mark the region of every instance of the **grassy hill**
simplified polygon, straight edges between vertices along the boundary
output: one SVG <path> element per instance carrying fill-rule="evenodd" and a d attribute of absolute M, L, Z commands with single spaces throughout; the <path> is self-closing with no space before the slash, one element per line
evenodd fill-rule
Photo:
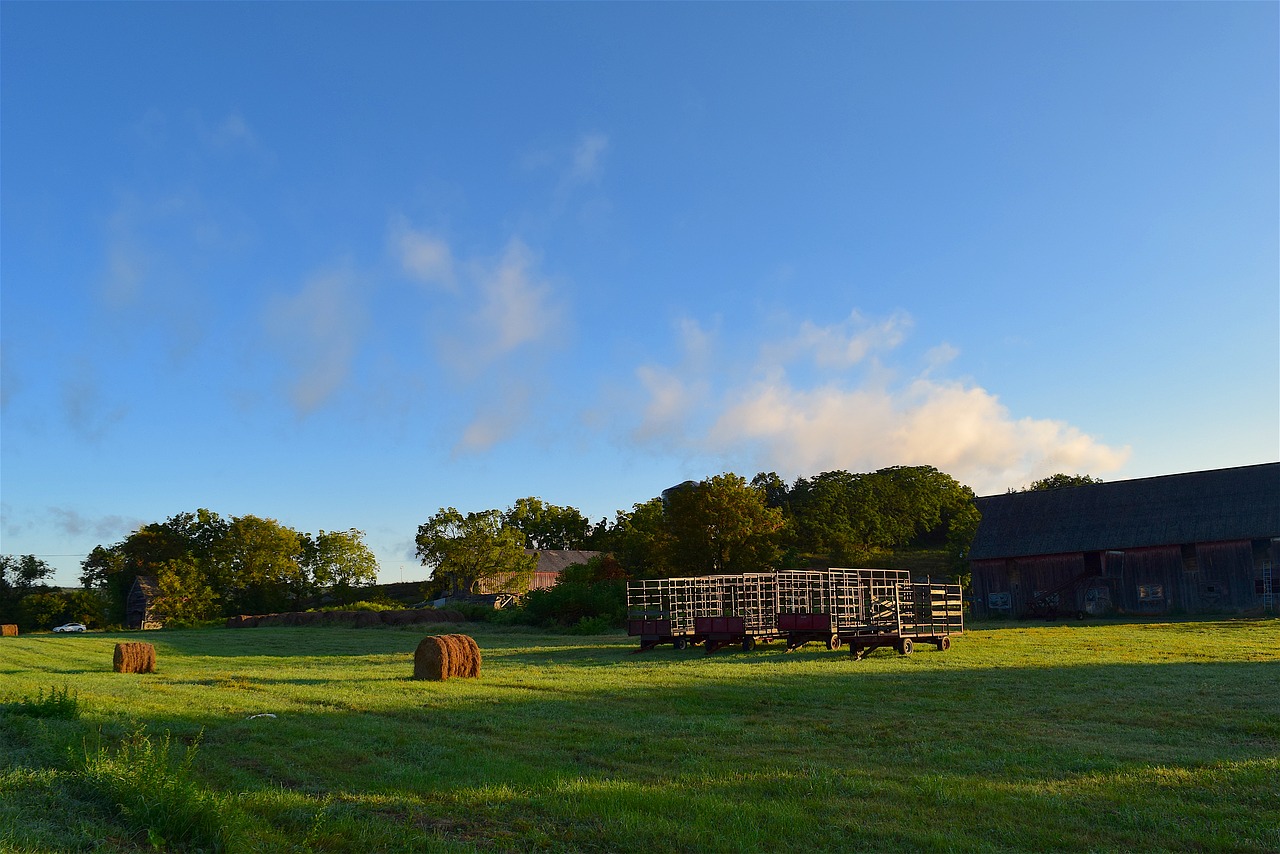
<path fill-rule="evenodd" d="M 123 635 L 27 636 L 0 640 L 0 850 L 16 852 L 178 850 L 281 851 L 992 851 L 1280 851 L 1280 717 L 1280 620 L 1217 621 L 991 625 L 974 627 L 947 652 L 875 653 L 863 661 L 813 646 L 785 655 L 779 643 L 751 653 L 660 650 L 639 656 L 622 636 L 583 639 L 467 625 L 484 652 L 480 679 L 432 683 L 408 679 L 422 628 L 153 631 L 160 672 L 135 676 L 111 673 L 112 646 Z"/>

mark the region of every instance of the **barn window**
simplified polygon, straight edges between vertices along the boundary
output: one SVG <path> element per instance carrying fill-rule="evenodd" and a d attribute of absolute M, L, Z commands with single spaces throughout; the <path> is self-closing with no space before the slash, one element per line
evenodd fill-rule
<path fill-rule="evenodd" d="M 1008 592 L 994 592 L 988 594 L 988 608 L 992 610 L 1009 610 L 1011 607 L 1011 594 Z"/>
<path fill-rule="evenodd" d="M 1159 584 L 1151 584 L 1147 585 L 1138 585 L 1138 597 L 1139 601 L 1160 601 L 1164 599 L 1163 590 L 1163 586 Z"/>

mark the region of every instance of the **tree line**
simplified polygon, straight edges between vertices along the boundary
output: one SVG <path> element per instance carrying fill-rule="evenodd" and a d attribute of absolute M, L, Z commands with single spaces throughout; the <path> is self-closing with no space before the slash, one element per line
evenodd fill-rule
<path fill-rule="evenodd" d="M 834 470 L 787 484 L 777 473 L 759 473 L 750 481 L 731 472 L 681 484 L 593 525 L 574 508 L 553 506 L 535 498 L 520 499 L 511 509 L 462 513 L 451 507 L 441 509 L 417 529 L 417 555 L 433 574 L 432 593 L 469 592 L 478 588 L 522 590 L 534 565 L 524 548 L 586 549 L 610 553 L 628 578 L 667 577 L 763 571 L 773 568 L 866 564 L 899 547 L 931 547 L 949 554 L 949 566 L 960 573 L 978 520 L 973 491 L 931 466 L 887 468 L 863 474 Z"/>
<path fill-rule="evenodd" d="M 565 622 L 555 609 L 582 618 L 598 617 L 604 602 L 614 609 L 626 579 L 751 572 L 779 568 L 878 565 L 902 549 L 924 549 L 945 557 L 943 564 L 955 580 L 967 582 L 967 552 L 979 520 L 972 490 L 931 466 L 895 466 L 861 474 L 836 469 L 788 483 L 774 472 L 759 473 L 749 481 L 733 472 L 686 482 L 593 524 L 577 508 L 556 506 L 536 497 L 521 498 L 508 508 L 463 513 L 452 507 L 441 508 L 417 528 L 416 555 L 431 574 L 422 591 L 425 598 L 499 590 L 526 591 L 537 560 L 528 550 L 565 549 L 600 551 L 609 558 L 563 576 L 559 591 L 530 594 L 525 606 Z M 295 610 L 319 603 L 350 604 L 377 581 L 378 563 L 358 529 L 310 534 L 258 516 L 227 517 L 201 509 L 142 526 L 116 544 L 96 547 L 82 563 L 81 591 L 56 591 L 44 583 L 53 570 L 33 556 L 4 556 L 0 578 L 0 618 L 35 628 L 68 619 L 107 625 L 123 624 L 129 592 L 139 575 L 154 578 L 153 612 L 171 624 L 188 624 L 239 614 Z M 1088 476 L 1056 474 L 1026 488 L 1045 489 L 1100 482 Z"/>

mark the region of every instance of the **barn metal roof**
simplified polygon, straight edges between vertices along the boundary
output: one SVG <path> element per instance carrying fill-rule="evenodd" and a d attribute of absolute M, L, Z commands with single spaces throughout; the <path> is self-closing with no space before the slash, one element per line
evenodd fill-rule
<path fill-rule="evenodd" d="M 1280 537 L 1280 462 L 1266 464 L 984 497 L 975 500 L 983 518 L 970 548 L 969 560 L 976 560 Z"/>

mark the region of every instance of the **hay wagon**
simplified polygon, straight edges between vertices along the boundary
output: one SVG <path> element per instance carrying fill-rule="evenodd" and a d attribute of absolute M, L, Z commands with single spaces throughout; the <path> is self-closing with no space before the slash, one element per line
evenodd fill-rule
<path fill-rule="evenodd" d="M 779 632 L 786 637 L 788 652 L 811 642 L 824 642 L 829 649 L 839 649 L 847 637 L 879 633 L 881 626 L 888 626 L 896 606 L 898 586 L 910 582 L 909 573 L 903 570 L 831 569 L 819 571 L 782 571 L 777 573 L 778 604 L 777 621 Z"/>
<path fill-rule="evenodd" d="M 696 578 L 668 578 L 632 581 L 627 584 L 628 635 L 640 638 L 640 651 L 650 650 L 661 644 L 670 643 L 677 649 L 683 649 L 694 642 L 694 590 Z"/>
<path fill-rule="evenodd" d="M 744 651 L 751 651 L 760 642 L 770 642 L 777 636 L 776 611 L 776 572 L 733 575 L 706 576 L 695 579 L 694 598 L 694 642 L 705 642 L 708 655 L 731 644 L 740 644 Z"/>
<path fill-rule="evenodd" d="M 849 599 L 861 599 L 861 619 L 854 624 L 839 630 L 840 641 L 849 646 L 850 654 L 859 660 L 872 650 L 883 647 L 892 647 L 901 655 L 911 655 L 916 643 L 930 643 L 943 652 L 951 647 L 951 635 L 963 633 L 963 600 L 960 586 L 929 581 L 914 582 L 907 578 L 882 575 L 880 570 L 858 571 L 839 570 L 832 573 L 862 572 L 869 574 L 862 577 L 843 576 L 843 580 L 833 582 L 857 587 L 860 594 Z"/>

